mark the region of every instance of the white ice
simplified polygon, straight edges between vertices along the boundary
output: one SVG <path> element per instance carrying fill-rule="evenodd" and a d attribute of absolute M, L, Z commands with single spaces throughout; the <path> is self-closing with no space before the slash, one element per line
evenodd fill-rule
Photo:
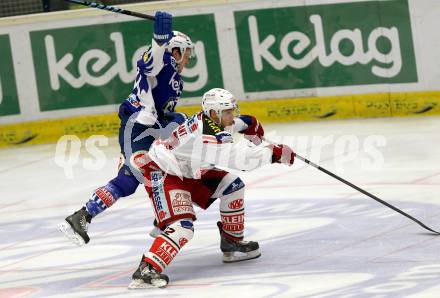
<path fill-rule="evenodd" d="M 68 177 L 64 169 L 55 164 L 55 145 L 27 146 L 0 150 L 0 297 L 286 297 L 440 297 L 440 237 L 434 235 L 408 219 L 310 166 L 306 166 L 298 159 L 293 167 L 274 165 L 240 175 L 246 184 L 246 238 L 260 242 L 262 258 L 234 264 L 222 264 L 216 222 L 219 218 L 217 202 L 206 211 L 197 209 L 198 219 L 195 223 L 195 237 L 183 249 L 165 272 L 171 278 L 167 289 L 128 290 L 127 286 L 143 252 L 147 250 L 152 241 L 148 234 L 152 225 L 153 213 L 144 189 L 140 186 L 133 197 L 121 199 L 107 211 L 95 218 L 89 230 L 91 242 L 84 247 L 76 247 L 65 239 L 56 229 L 57 224 L 85 203 L 94 189 L 104 184 L 115 175 L 119 149 L 115 138 L 111 138 L 108 146 L 99 147 L 105 154 L 106 163 L 95 170 L 86 169 L 83 162 L 87 158 L 94 158 L 82 147 L 81 155 Z M 265 125 L 268 138 L 290 143 L 300 154 L 407 212 L 434 229 L 440 229 L 440 131 L 440 117 L 408 118 L 330 121 L 272 125 Z M 328 143 L 319 150 L 319 138 L 327 137 Z"/>

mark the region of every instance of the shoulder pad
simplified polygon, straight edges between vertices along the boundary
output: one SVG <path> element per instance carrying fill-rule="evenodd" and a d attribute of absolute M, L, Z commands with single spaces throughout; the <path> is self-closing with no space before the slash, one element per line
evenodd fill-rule
<path fill-rule="evenodd" d="M 218 143 L 231 143 L 233 142 L 233 138 L 231 134 L 231 133 L 224 131 L 217 133 L 215 136 L 217 140 Z"/>

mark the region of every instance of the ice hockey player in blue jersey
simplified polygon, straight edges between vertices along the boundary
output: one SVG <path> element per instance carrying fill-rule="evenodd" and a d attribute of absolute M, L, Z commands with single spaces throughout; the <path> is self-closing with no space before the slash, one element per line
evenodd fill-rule
<path fill-rule="evenodd" d="M 151 46 L 137 62 L 137 73 L 132 91 L 128 98 L 120 105 L 118 115 L 121 121 L 119 132 L 119 142 L 121 149 L 121 158 L 117 176 L 105 185 L 96 189 L 90 198 L 81 209 L 68 216 L 58 227 L 69 239 L 80 246 L 88 243 L 90 239 L 87 233 L 88 226 L 93 218 L 113 205 L 119 198 L 129 196 L 135 192 L 140 183 L 134 168 L 136 157 L 147 152 L 152 143 L 157 136 L 149 135 L 145 137 L 139 137 L 145 131 L 150 128 L 161 131 L 170 132 L 179 124 L 185 121 L 185 115 L 174 112 L 176 104 L 180 97 L 183 89 L 183 82 L 180 74 L 194 53 L 194 44 L 188 36 L 180 32 L 172 30 L 172 16 L 165 12 L 155 12 L 154 32 Z"/>

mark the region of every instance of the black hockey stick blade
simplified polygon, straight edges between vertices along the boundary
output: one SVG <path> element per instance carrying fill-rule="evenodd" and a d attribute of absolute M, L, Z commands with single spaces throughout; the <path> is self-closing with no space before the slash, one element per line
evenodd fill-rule
<path fill-rule="evenodd" d="M 72 3 L 95 8 L 109 11 L 111 12 L 123 14 L 131 16 L 150 20 L 154 21 L 156 17 L 149 15 L 140 13 L 127 10 L 112 6 L 92 2 L 77 0 L 64 0 L 71 3 Z"/>
<path fill-rule="evenodd" d="M 336 179 L 358 191 L 362 193 L 393 210 L 410 219 L 419 225 L 423 228 L 435 234 L 436 235 L 440 235 L 440 232 L 437 231 L 427 226 L 423 223 L 417 219 L 405 212 L 385 201 L 370 193 L 359 187 L 344 179 L 320 166 L 301 156 L 296 154 L 295 158 L 296 158 L 319 170 Z M 267 142 L 275 145 L 277 144 L 266 139 L 263 139 Z"/>

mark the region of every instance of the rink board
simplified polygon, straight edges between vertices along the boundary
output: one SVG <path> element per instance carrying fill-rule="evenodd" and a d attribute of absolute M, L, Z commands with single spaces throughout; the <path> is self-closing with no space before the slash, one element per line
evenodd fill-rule
<path fill-rule="evenodd" d="M 316 98 L 278 99 L 255 101 L 244 101 L 240 103 L 240 110 L 242 114 L 251 114 L 256 116 L 263 124 L 281 122 L 360 118 L 381 117 L 392 117 L 428 115 L 440 115 L 440 92 L 414 92 L 416 93 L 373 94 L 338 96 L 331 96 Z M 75 135 L 81 138 L 85 138 L 94 135 L 103 135 L 110 136 L 118 134 L 119 120 L 115 113 L 108 114 L 74 117 L 62 119 L 37 121 L 24 123 L 4 125 L 0 126 L 0 147 L 14 146 L 24 144 L 39 144 L 55 142 L 64 135 Z M 192 115 L 200 110 L 199 105 L 177 107 L 179 111 Z"/>
<path fill-rule="evenodd" d="M 438 31 L 440 6 L 436 0 L 328 0 L 230 1 L 223 0 L 201 1 L 173 1 L 127 5 L 123 8 L 150 14 L 159 9 L 172 12 L 174 27 L 190 35 L 196 46 L 196 56 L 181 75 L 185 83 L 179 109 L 189 114 L 198 111 L 202 94 L 213 87 L 229 89 L 239 100 L 242 113 L 256 115 L 263 123 L 334 119 L 406 116 L 439 114 L 440 58 L 437 50 L 440 44 Z M 0 22 L 0 52 L 2 56 L 0 67 L 0 147 L 23 144 L 38 144 L 55 141 L 63 135 L 72 134 L 82 137 L 93 135 L 113 135 L 117 133 L 119 121 L 116 115 L 118 106 L 132 90 L 136 71 L 136 62 L 151 41 L 152 29 L 151 23 L 127 16 L 89 9 L 3 18 Z"/>

